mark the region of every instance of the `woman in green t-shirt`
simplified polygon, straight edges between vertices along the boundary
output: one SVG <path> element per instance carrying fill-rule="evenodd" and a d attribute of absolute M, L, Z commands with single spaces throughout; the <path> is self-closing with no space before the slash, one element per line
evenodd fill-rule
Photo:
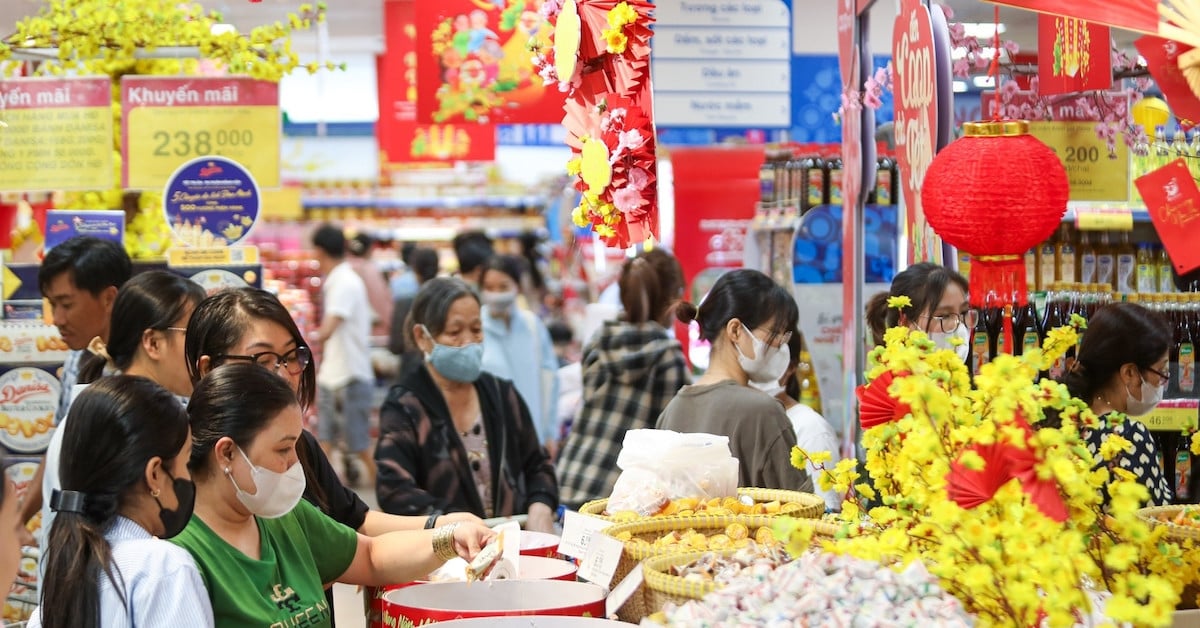
<path fill-rule="evenodd" d="M 425 576 L 454 555 L 471 559 L 496 533 L 476 523 L 458 523 L 431 530 L 397 532 L 369 538 L 329 518 L 301 498 L 306 484 L 294 450 L 304 423 L 299 405 L 287 381 L 252 363 L 232 363 L 216 368 L 197 384 L 188 407 L 194 438 L 190 468 L 197 485 L 196 512 L 185 531 L 173 540 L 192 554 L 209 591 L 216 624 L 225 627 L 285 625 L 329 626 L 333 616 L 324 594 L 325 582 L 378 586 L 409 581 Z"/>

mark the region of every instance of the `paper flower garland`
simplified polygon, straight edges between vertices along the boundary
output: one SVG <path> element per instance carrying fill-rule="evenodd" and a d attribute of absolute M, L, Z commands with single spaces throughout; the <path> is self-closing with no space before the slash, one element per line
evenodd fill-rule
<path fill-rule="evenodd" d="M 654 236 L 657 226 L 656 144 L 652 116 L 649 75 L 651 4 L 640 0 L 547 0 L 542 7 L 543 14 L 555 25 L 553 47 L 537 50 L 535 65 L 544 81 L 568 93 L 563 124 L 568 132 L 568 143 L 576 154 L 568 164 L 568 173 L 575 178 L 575 188 L 583 193 L 580 204 L 572 215 L 577 226 L 589 226 L 607 245 L 622 248 Z"/>

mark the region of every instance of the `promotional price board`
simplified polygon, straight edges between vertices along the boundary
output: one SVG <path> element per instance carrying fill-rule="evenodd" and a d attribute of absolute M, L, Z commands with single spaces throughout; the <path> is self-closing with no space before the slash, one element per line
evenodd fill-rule
<path fill-rule="evenodd" d="M 14 78 L 0 80 L 0 118 L 7 126 L 0 130 L 0 191 L 72 190 L 77 189 L 107 189 L 113 185 L 113 139 L 110 78 Z"/>
<path fill-rule="evenodd" d="M 156 77 L 125 76 L 121 81 L 123 151 L 122 180 L 125 187 L 140 189 L 162 187 L 181 164 L 203 156 L 219 155 L 241 162 L 262 187 L 279 187 L 281 126 L 278 84 L 246 78 Z"/>
<path fill-rule="evenodd" d="M 1067 172 L 1070 186 L 1070 201 L 1124 201 L 1128 199 L 1129 185 L 1129 164 L 1128 149 L 1123 141 L 1116 142 L 1116 157 L 1110 157 L 1106 142 L 1095 135 L 1096 122 L 1055 121 L 1051 122 L 1030 122 L 1030 133 L 1053 149 L 1063 164 Z"/>

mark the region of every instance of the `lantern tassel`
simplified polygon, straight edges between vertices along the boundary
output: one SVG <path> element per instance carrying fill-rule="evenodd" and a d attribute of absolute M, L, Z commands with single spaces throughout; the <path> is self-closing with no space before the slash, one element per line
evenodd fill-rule
<path fill-rule="evenodd" d="M 1025 268 L 1023 257 L 1016 255 L 995 255 L 973 257 L 970 278 L 970 300 L 972 305 L 978 308 L 988 306 L 1001 307 L 1008 302 L 1016 306 L 1023 306 L 1027 301 Z"/>

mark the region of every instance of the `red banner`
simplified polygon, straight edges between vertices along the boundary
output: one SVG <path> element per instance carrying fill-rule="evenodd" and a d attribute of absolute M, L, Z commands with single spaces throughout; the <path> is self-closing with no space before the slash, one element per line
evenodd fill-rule
<path fill-rule="evenodd" d="M 385 3 L 385 31 L 387 52 L 378 58 L 377 68 L 380 115 L 376 133 L 378 140 L 382 165 L 419 162 L 458 161 L 491 161 L 495 155 L 495 131 L 492 125 L 465 124 L 431 125 L 416 122 L 416 104 L 418 91 L 417 68 L 416 3 L 411 0 L 391 0 Z"/>
<path fill-rule="evenodd" d="M 1160 0 L 984 0 L 993 3 L 1043 13 L 1077 18 L 1109 26 L 1151 34 L 1157 33 L 1159 21 L 1158 6 Z"/>
<path fill-rule="evenodd" d="M 416 3 L 418 91 L 417 116 L 420 122 L 445 123 L 477 122 L 484 123 L 557 123 L 562 120 L 564 95 L 554 87 L 546 88 L 534 68 L 531 42 L 548 47 L 553 27 L 537 12 L 541 3 L 524 0 L 426 0 Z"/>
<path fill-rule="evenodd" d="M 1178 57 L 1193 48 L 1175 41 L 1149 36 L 1145 36 L 1135 41 L 1135 46 L 1140 54 L 1146 59 L 1148 68 L 1151 74 L 1180 124 L 1185 130 L 1190 129 L 1200 123 L 1200 101 L 1189 86 L 1186 78 L 1178 65 Z"/>
<path fill-rule="evenodd" d="M 1061 94 L 1095 90 L 1108 90 L 1112 85 L 1110 28 L 1075 18 L 1050 15 L 1038 15 L 1038 49 L 1041 53 L 1038 59 L 1039 91 L 1046 95 Z"/>
<path fill-rule="evenodd" d="M 905 229 L 908 239 L 907 261 L 911 263 L 937 259 L 935 234 L 925 220 L 920 194 L 922 182 L 934 156 L 934 148 L 937 144 L 937 126 L 938 106 L 931 15 L 922 0 L 902 0 L 893 31 L 893 45 L 897 158 L 905 207 Z"/>

